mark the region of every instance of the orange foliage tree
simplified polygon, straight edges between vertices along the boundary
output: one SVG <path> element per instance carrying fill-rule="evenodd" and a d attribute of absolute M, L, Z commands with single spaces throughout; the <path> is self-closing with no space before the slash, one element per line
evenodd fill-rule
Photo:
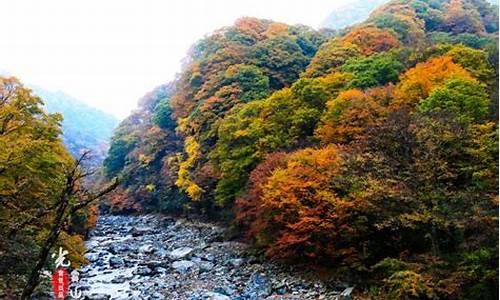
<path fill-rule="evenodd" d="M 347 143 L 354 140 L 364 139 L 366 136 L 365 131 L 369 126 L 373 126 L 382 121 L 386 111 L 379 101 L 385 101 L 392 96 L 392 85 L 386 88 L 375 88 L 365 92 L 357 89 L 353 89 L 342 92 L 337 98 L 328 102 L 326 111 L 323 115 L 321 121 L 321 125 L 316 129 L 315 134 L 323 144 L 332 143 Z"/>
<path fill-rule="evenodd" d="M 262 188 L 267 182 L 269 177 L 273 174 L 274 170 L 281 168 L 285 168 L 289 156 L 284 152 L 276 152 L 266 156 L 265 160 L 261 163 L 251 172 L 248 183 L 248 192 L 236 199 L 235 206 L 236 220 L 245 233 L 246 237 L 252 237 L 257 235 L 264 226 L 259 217 L 263 214 L 261 202 Z"/>
<path fill-rule="evenodd" d="M 345 43 L 349 43 L 357 45 L 364 55 L 370 55 L 379 52 L 383 52 L 399 46 L 400 44 L 397 38 L 393 35 L 387 31 L 380 30 L 376 27 L 372 26 L 367 26 L 365 27 L 360 27 L 348 33 L 342 40 Z"/>
<path fill-rule="evenodd" d="M 444 22 L 441 25 L 440 29 L 444 31 L 448 31 L 452 32 L 456 34 L 461 33 L 485 33 L 485 28 L 481 21 L 481 17 L 477 9 L 468 6 L 466 10 L 465 4 L 463 0 L 451 0 L 445 6 Z"/>
<path fill-rule="evenodd" d="M 398 106 L 402 104 L 406 104 L 412 106 L 416 104 L 421 100 L 427 97 L 433 89 L 442 85 L 449 79 L 453 78 L 472 79 L 472 76 L 463 68 L 453 62 L 453 58 L 449 56 L 440 56 L 418 64 L 413 68 L 404 73 L 400 78 L 400 82 L 395 91 L 395 104 Z"/>
<path fill-rule="evenodd" d="M 307 148 L 291 154 L 286 163 L 286 167 L 275 169 L 269 178 L 260 185 L 262 189 L 259 206 L 259 219 L 254 229 L 257 233 L 257 244 L 267 247 L 267 254 L 274 257 L 320 259 L 325 257 L 355 266 L 361 254 L 352 247 L 344 245 L 352 245 L 347 241 L 357 237 L 357 222 L 363 222 L 352 217 L 351 210 L 357 205 L 356 201 L 343 196 L 339 191 L 342 185 L 341 173 L 344 151 L 337 146 L 332 145 L 319 149 Z"/>
<path fill-rule="evenodd" d="M 140 203 L 134 201 L 133 197 L 129 194 L 127 190 L 120 187 L 111 193 L 106 197 L 106 203 L 110 208 L 114 212 L 124 212 L 128 213 L 133 212 L 138 212 L 142 211 L 142 207 Z"/>

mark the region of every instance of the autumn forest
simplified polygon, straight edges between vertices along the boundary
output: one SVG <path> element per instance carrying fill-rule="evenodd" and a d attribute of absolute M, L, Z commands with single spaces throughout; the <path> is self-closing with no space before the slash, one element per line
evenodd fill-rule
<path fill-rule="evenodd" d="M 0 78 L 0 203 L 0 287 L 9 295 L 21 294 L 33 279 L 33 269 L 48 250 L 62 244 L 72 251 L 71 262 L 85 266 L 84 241 L 100 214 L 135 214 L 158 213 L 179 217 L 186 216 L 222 223 L 227 228 L 225 238 L 248 242 L 262 257 L 287 264 L 305 266 L 325 276 L 353 283 L 358 299 L 498 299 L 498 52 L 498 8 L 483 0 L 393 0 L 376 8 L 364 22 L 336 30 L 311 28 L 246 17 L 199 40 L 191 48 L 175 81 L 163 84 L 140 99 L 137 109 L 117 126 L 102 166 L 90 173 L 83 168 L 85 157 L 73 157 L 60 140 L 62 115 L 45 113 L 40 99 L 14 77 Z"/>

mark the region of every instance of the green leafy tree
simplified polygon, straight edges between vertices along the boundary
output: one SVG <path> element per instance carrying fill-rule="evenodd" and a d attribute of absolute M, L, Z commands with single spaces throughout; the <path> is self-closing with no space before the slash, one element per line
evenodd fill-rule
<path fill-rule="evenodd" d="M 266 98 L 268 95 L 270 90 L 269 85 L 269 78 L 263 74 L 263 73 L 258 67 L 251 65 L 236 65 L 232 66 L 226 71 L 225 76 L 230 83 L 236 84 L 241 91 L 241 95 L 239 97 L 241 101 L 246 102 L 254 100 Z"/>
<path fill-rule="evenodd" d="M 112 141 L 112 142 L 106 158 L 103 163 L 103 165 L 106 171 L 106 175 L 111 178 L 117 175 L 124 167 L 126 163 L 126 158 L 129 153 L 134 147 L 134 142 L 123 139 L 116 139 Z"/>
<path fill-rule="evenodd" d="M 342 72 L 353 73 L 353 78 L 348 85 L 349 88 L 359 88 L 364 89 L 375 86 L 384 85 L 390 82 L 394 83 L 398 81 L 399 74 L 404 70 L 404 66 L 389 53 L 380 53 L 382 54 L 377 54 L 364 58 L 356 58 L 348 60 L 341 68 Z"/>
<path fill-rule="evenodd" d="M 354 57 L 357 57 L 361 55 L 361 50 L 356 45 L 350 44 L 344 44 L 335 38 L 332 39 L 324 43 L 319 49 L 317 53 L 313 58 L 303 75 L 305 77 L 318 77 L 326 75 L 338 69 L 348 60 Z"/>
<path fill-rule="evenodd" d="M 431 112 L 446 111 L 456 114 L 459 119 L 466 122 L 472 122 L 477 123 L 483 121 L 487 116 L 488 112 L 489 98 L 485 88 L 485 86 L 474 80 L 457 79 L 449 80 L 441 87 L 435 89 L 427 98 L 420 102 L 419 109 L 424 112 L 429 111 Z"/>
<path fill-rule="evenodd" d="M 177 127 L 177 123 L 172 117 L 172 110 L 169 99 L 163 99 L 157 104 L 153 111 L 153 115 L 152 116 L 154 124 L 165 130 L 173 130 Z"/>

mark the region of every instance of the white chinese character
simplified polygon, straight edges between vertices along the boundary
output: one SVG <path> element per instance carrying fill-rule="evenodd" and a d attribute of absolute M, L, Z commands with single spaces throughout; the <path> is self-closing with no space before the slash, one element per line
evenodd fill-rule
<path fill-rule="evenodd" d="M 65 263 L 66 255 L 70 253 L 67 250 L 63 250 L 61 246 L 59 249 L 59 251 L 56 261 L 55 259 L 56 268 L 60 267 L 60 266 L 64 267 L 68 267 L 70 266 L 70 262 L 69 261 Z M 52 254 L 53 259 L 56 255 L 57 254 Z"/>

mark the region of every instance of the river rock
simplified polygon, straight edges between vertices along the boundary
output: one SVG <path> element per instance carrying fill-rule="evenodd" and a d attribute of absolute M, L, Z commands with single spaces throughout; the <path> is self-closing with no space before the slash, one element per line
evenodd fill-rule
<path fill-rule="evenodd" d="M 345 287 L 345 283 L 329 282 L 325 284 L 317 285 L 309 279 L 302 278 L 303 270 L 292 266 L 284 266 L 255 257 L 244 243 L 224 240 L 221 227 L 199 221 L 185 220 L 174 223 L 173 219 L 164 219 L 160 216 L 118 216 L 102 215 L 98 221 L 96 229 L 91 232 L 91 239 L 85 244 L 92 247 L 87 254 L 89 265 L 80 269 L 80 280 L 78 284 L 84 295 L 84 299 L 105 300 L 173 299 L 178 300 L 261 300 L 283 300 L 298 299 L 303 300 L 334 299 Z"/>
<path fill-rule="evenodd" d="M 193 252 L 193 248 L 187 247 L 180 247 L 182 248 L 178 248 L 170 252 L 168 255 L 172 260 L 179 260 L 187 257 Z"/>
<path fill-rule="evenodd" d="M 125 263 L 123 259 L 124 258 L 122 258 L 118 256 L 113 256 L 109 258 L 109 265 L 112 267 L 123 267 Z"/>
<path fill-rule="evenodd" d="M 218 287 L 213 290 L 214 293 L 222 294 L 228 296 L 230 296 L 234 294 L 234 290 L 227 286 L 223 286 L 225 287 Z"/>
<path fill-rule="evenodd" d="M 206 272 L 210 271 L 214 268 L 214 264 L 208 261 L 201 261 L 198 263 L 197 264 L 201 272 Z"/>
<path fill-rule="evenodd" d="M 131 251 L 130 247 L 126 244 L 119 242 L 120 243 L 115 243 L 110 246 L 109 251 L 110 253 L 115 254 L 125 253 Z"/>
<path fill-rule="evenodd" d="M 85 300 L 106 300 L 110 299 L 110 295 L 99 293 L 95 293 L 85 297 Z"/>
<path fill-rule="evenodd" d="M 141 236 L 144 235 L 151 233 L 152 229 L 153 228 L 147 227 L 135 227 L 131 232 L 132 236 L 135 237 Z"/>
<path fill-rule="evenodd" d="M 161 248 L 157 248 L 155 252 L 157 256 L 161 257 L 159 258 L 164 258 L 168 257 L 169 252 L 164 249 L 165 248 L 159 247 Z"/>
<path fill-rule="evenodd" d="M 139 247 L 138 251 L 141 253 L 149 254 L 154 252 L 155 250 L 153 246 L 154 245 L 148 244 L 144 245 L 143 245 Z"/>
<path fill-rule="evenodd" d="M 96 262 L 99 258 L 100 257 L 99 253 L 92 253 L 94 252 L 85 254 L 85 258 L 91 263 Z"/>
<path fill-rule="evenodd" d="M 237 259 L 232 259 L 228 262 L 234 267 L 238 267 L 242 265 L 244 261 L 244 260 L 240 258 L 235 258 Z"/>
<path fill-rule="evenodd" d="M 152 270 L 146 266 L 139 266 L 132 272 L 134 275 L 147 276 L 153 275 L 153 270 Z"/>
<path fill-rule="evenodd" d="M 244 293 L 247 296 L 251 299 L 262 299 L 268 297 L 272 292 L 272 288 L 270 283 L 268 279 L 265 274 L 262 274 L 256 271 L 251 277 L 248 283 Z"/>
<path fill-rule="evenodd" d="M 195 267 L 195 263 L 191 261 L 185 260 L 179 260 L 181 261 L 176 261 L 172 263 L 172 268 L 174 268 L 177 272 L 182 273 L 186 273 L 191 270 Z"/>
<path fill-rule="evenodd" d="M 231 300 L 231 298 L 229 296 L 222 294 L 214 292 L 208 292 L 203 294 L 203 299 L 212 300 Z"/>
<path fill-rule="evenodd" d="M 164 298 L 166 297 L 161 294 L 157 292 L 156 292 L 152 294 L 149 299 L 160 300 L 166 299 Z"/>
<path fill-rule="evenodd" d="M 118 284 L 124 283 L 127 279 L 126 280 L 125 276 L 121 275 L 116 277 L 111 280 L 111 283 Z"/>

